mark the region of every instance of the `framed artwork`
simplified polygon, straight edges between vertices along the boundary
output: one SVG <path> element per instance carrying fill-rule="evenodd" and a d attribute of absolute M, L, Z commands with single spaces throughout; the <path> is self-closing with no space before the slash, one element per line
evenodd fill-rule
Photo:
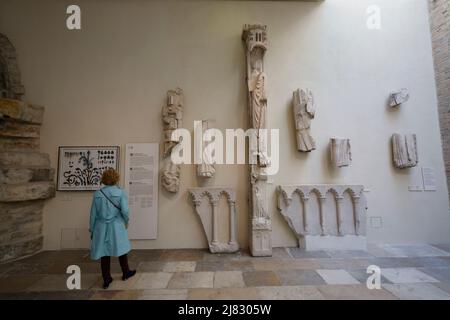
<path fill-rule="evenodd" d="M 110 168 L 119 169 L 119 146 L 60 146 L 58 154 L 58 163 L 57 186 L 57 191 L 89 191 L 98 190 L 101 186 L 101 178 L 104 170 Z"/>

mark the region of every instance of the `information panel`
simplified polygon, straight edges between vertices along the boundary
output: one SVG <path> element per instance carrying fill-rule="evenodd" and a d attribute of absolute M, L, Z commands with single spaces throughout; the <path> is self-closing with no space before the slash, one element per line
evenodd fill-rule
<path fill-rule="evenodd" d="M 158 194 L 158 173 L 159 147 L 159 143 L 131 143 L 126 145 L 125 152 L 125 168 L 124 173 L 125 183 L 125 187 L 128 197 L 130 213 L 130 219 L 128 231 L 130 239 L 157 239 L 157 233 Z"/>

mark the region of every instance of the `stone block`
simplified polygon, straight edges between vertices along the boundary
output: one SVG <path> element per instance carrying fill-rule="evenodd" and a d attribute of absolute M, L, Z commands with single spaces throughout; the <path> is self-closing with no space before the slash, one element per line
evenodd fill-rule
<path fill-rule="evenodd" d="M 47 154 L 36 152 L 14 151 L 5 151 L 0 153 L 0 167 L 5 168 L 35 168 L 42 167 L 46 168 L 50 167 L 50 162 L 49 155 Z"/>
<path fill-rule="evenodd" d="M 40 142 L 38 138 L 22 138 L 8 137 L 4 137 L 0 136 L 0 150 L 11 151 L 38 151 L 40 146 Z"/>
<path fill-rule="evenodd" d="M 30 237 L 37 237 L 41 235 L 43 226 L 43 221 L 37 221 L 24 224 L 18 224 L 16 223 L 12 225 L 13 227 L 8 230 L 1 230 L 0 235 L 0 242 L 3 246 L 9 243 L 14 243 Z"/>
<path fill-rule="evenodd" d="M 53 182 L 32 182 L 32 183 L 13 185 L 0 185 L 0 202 L 7 202 L 24 201 L 41 199 L 45 199 L 49 198 L 54 197 L 55 193 L 55 186 Z"/>
<path fill-rule="evenodd" d="M 32 238 L 19 242 L 5 245 L 1 244 L 0 247 L 0 262 L 17 259 L 17 258 L 29 255 L 36 253 L 42 249 L 43 243 L 43 236 Z"/>
<path fill-rule="evenodd" d="M 40 138 L 40 125 L 34 124 L 23 123 L 18 121 L 14 121 L 10 119 L 0 119 L 0 136 L 6 137 L 29 138 Z"/>
<path fill-rule="evenodd" d="M 14 119 L 19 121 L 37 124 L 41 124 L 43 120 L 44 110 L 45 108 L 41 106 L 31 105 L 19 100 L 8 99 L 0 98 L 0 117 Z"/>
<path fill-rule="evenodd" d="M 54 177 L 54 169 L 50 168 L 8 168 L 4 169 L 0 169 L 0 184 L 21 184 L 29 182 L 48 181 L 53 181 Z"/>

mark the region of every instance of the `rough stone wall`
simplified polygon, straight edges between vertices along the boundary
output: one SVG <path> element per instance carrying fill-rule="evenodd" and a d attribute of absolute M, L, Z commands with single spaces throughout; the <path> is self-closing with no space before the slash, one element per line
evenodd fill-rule
<path fill-rule="evenodd" d="M 24 93 L 24 88 L 21 82 L 20 71 L 18 67 L 17 60 L 16 52 L 14 47 L 6 36 L 0 33 L 0 98 L 20 99 Z"/>
<path fill-rule="evenodd" d="M 443 150 L 445 164 L 447 177 L 447 182 L 449 189 L 449 198 L 450 196 L 450 39 L 450 0 L 429 0 L 430 23 L 434 58 L 436 83 L 437 87 L 438 107 L 440 122 Z"/>
<path fill-rule="evenodd" d="M 15 259 L 35 253 L 42 249 L 43 241 L 42 233 L 44 200 L 54 196 L 55 188 L 53 180 L 54 170 L 50 168 L 49 156 L 39 152 L 40 127 L 43 119 L 44 108 L 28 104 L 18 100 L 4 98 L 0 97 L 0 262 Z M 9 79 L 6 86 L 1 87 L 6 96 L 16 98 L 22 95 L 16 89 L 24 88 L 20 85 L 20 77 L 15 56 L 10 55 L 15 52 L 9 41 L 4 41 L 5 37 L 0 34 L 0 61 L 8 60 L 8 68 L 0 68 L 0 79 Z M 6 53 L 6 57 L 2 54 Z"/>

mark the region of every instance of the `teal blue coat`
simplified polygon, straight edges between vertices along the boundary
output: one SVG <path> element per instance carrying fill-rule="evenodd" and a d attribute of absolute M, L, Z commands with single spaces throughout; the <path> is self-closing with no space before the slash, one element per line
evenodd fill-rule
<path fill-rule="evenodd" d="M 97 260 L 104 256 L 120 256 L 128 253 L 131 249 L 130 243 L 125 225 L 128 224 L 129 216 L 129 211 L 127 197 L 123 190 L 116 186 L 106 186 L 101 189 L 121 210 L 117 209 L 99 190 L 94 193 L 93 198 L 90 215 L 90 231 L 92 236 L 91 247 L 91 260 Z"/>

